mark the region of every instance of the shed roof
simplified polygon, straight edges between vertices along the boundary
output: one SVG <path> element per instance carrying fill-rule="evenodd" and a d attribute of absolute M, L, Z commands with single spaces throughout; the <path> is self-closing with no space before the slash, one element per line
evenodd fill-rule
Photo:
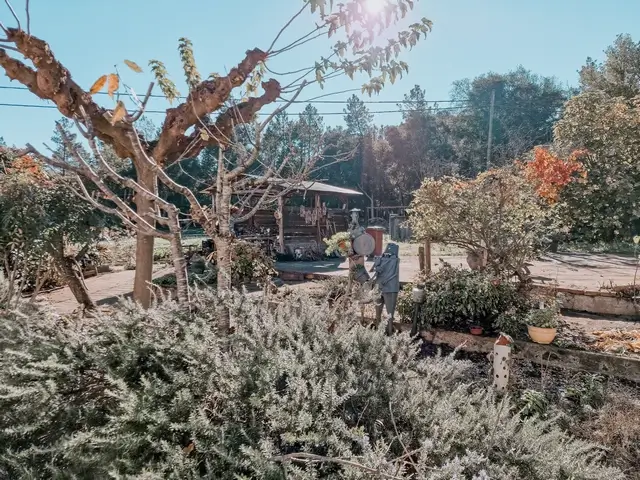
<path fill-rule="evenodd" d="M 268 179 L 269 182 L 279 186 L 284 189 L 288 189 L 296 191 L 307 191 L 330 194 L 347 195 L 362 195 L 362 193 L 355 190 L 345 188 L 331 185 L 326 183 L 315 181 L 301 181 L 293 183 L 283 179 L 274 179 Z M 215 185 L 203 190 L 203 193 L 212 193 L 215 189 Z M 245 175 L 247 176 L 259 179 L 262 177 L 250 175 Z"/>

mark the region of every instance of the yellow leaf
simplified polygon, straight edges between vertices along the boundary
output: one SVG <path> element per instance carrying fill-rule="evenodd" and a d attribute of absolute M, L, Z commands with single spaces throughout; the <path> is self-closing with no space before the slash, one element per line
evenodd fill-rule
<path fill-rule="evenodd" d="M 132 70 L 137 73 L 141 73 L 143 72 L 142 68 L 135 63 L 135 62 L 128 60 L 124 60 L 124 63 Z"/>
<path fill-rule="evenodd" d="M 118 90 L 119 84 L 119 80 L 118 75 L 114 74 L 109 74 L 108 77 L 108 92 L 109 96 L 113 97 L 113 94 Z"/>
<path fill-rule="evenodd" d="M 106 83 L 107 79 L 107 75 L 103 75 L 95 81 L 93 85 L 90 88 L 89 93 L 91 94 L 95 94 L 102 90 Z"/>
<path fill-rule="evenodd" d="M 125 117 L 127 113 L 126 107 L 122 101 L 118 101 L 116 107 L 113 112 L 110 124 L 114 125 Z"/>
<path fill-rule="evenodd" d="M 208 134 L 205 129 L 200 129 L 200 136 L 203 141 L 207 142 L 209 139 L 210 138 Z"/>

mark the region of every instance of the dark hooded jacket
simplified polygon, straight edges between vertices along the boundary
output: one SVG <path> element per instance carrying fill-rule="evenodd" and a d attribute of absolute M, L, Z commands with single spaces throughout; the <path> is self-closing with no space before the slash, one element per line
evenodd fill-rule
<path fill-rule="evenodd" d="M 396 293 L 400 291 L 399 272 L 399 248 L 397 244 L 391 243 L 387 245 L 384 253 L 380 257 L 376 257 L 371 271 L 375 272 L 375 282 L 380 287 L 381 293 Z"/>

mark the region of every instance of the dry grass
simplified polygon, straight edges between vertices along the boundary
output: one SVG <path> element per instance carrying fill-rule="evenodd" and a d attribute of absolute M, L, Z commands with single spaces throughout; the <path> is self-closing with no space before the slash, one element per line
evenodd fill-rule
<path fill-rule="evenodd" d="M 586 421 L 581 426 L 581 435 L 589 439 L 595 441 L 608 448 L 610 461 L 623 470 L 631 479 L 640 479 L 640 400 L 629 392 L 615 392 L 608 396 L 605 406 L 599 411 L 597 415 Z"/>

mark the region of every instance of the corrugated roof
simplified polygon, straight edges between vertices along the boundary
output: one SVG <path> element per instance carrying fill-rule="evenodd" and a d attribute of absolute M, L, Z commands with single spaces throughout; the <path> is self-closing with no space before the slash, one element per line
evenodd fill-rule
<path fill-rule="evenodd" d="M 287 182 L 281 182 L 282 186 L 286 188 L 291 188 L 297 190 L 318 192 L 321 193 L 331 193 L 347 195 L 362 195 L 362 193 L 357 191 L 320 182 L 314 181 L 302 181 L 295 184 L 291 184 Z"/>
<path fill-rule="evenodd" d="M 282 179 L 269 179 L 269 182 L 280 186 L 284 189 L 289 189 L 299 191 L 308 191 L 322 193 L 328 193 L 344 195 L 362 195 L 362 193 L 355 190 L 340 187 L 316 181 L 303 181 L 292 183 Z M 210 193 L 215 190 L 215 185 L 204 190 L 205 193 Z M 248 177 L 252 177 L 258 179 L 262 177 L 251 175 L 245 175 Z"/>

